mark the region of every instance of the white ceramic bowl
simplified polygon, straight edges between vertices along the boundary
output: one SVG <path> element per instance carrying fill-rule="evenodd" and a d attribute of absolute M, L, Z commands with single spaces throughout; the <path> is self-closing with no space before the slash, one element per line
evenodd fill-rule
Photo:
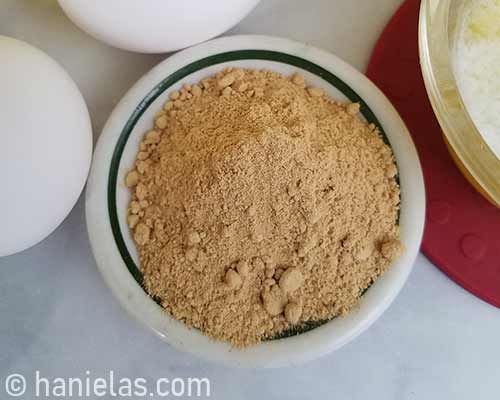
<path fill-rule="evenodd" d="M 112 46 L 132 51 L 147 53 L 160 53 L 181 49 L 209 39 L 226 31 L 238 23 L 255 7 L 259 0 L 59 0 L 59 4 L 70 19 L 83 30 L 92 36 Z"/>
<path fill-rule="evenodd" d="M 175 348 L 195 354 L 207 359 L 231 365 L 253 367 L 275 367 L 299 363 L 319 357 L 349 342 L 372 324 L 392 302 L 403 286 L 411 270 L 420 246 L 424 223 L 425 201 L 423 178 L 417 154 L 407 129 L 393 107 L 380 91 L 363 75 L 333 55 L 307 45 L 283 39 L 260 36 L 233 36 L 210 41 L 179 53 L 165 60 L 142 78 L 128 93 L 112 113 L 99 140 L 88 185 L 86 202 L 87 221 L 91 243 L 98 265 L 106 281 L 125 308 L 140 321 L 148 326 Z M 288 75 L 299 70 L 310 84 L 322 88 L 334 98 L 361 102 L 363 116 L 382 128 L 395 154 L 399 168 L 402 198 L 400 219 L 401 235 L 407 252 L 364 294 L 359 308 L 345 317 L 335 319 L 309 332 L 284 339 L 266 342 L 245 350 L 237 350 L 226 344 L 212 341 L 198 331 L 189 329 L 169 316 L 145 293 L 140 284 L 142 276 L 137 266 L 138 259 L 126 222 L 129 192 L 123 183 L 124 176 L 131 167 L 142 135 L 151 127 L 155 114 L 166 100 L 170 91 L 178 88 L 185 82 L 193 83 L 229 65 L 262 69 L 271 69 Z"/>

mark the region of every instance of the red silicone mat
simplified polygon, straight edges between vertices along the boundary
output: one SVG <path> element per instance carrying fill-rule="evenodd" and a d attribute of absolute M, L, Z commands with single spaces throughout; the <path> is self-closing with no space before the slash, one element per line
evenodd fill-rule
<path fill-rule="evenodd" d="M 367 74 L 391 100 L 408 126 L 418 150 L 423 167 L 427 194 L 427 208 L 426 225 L 422 247 L 423 252 L 442 270 L 459 284 L 472 293 L 495 306 L 500 308 L 500 211 L 480 196 L 460 173 L 448 152 L 442 136 L 440 127 L 434 115 L 426 93 L 419 64 L 418 49 L 418 21 L 420 0 L 407 0 L 397 12 L 384 31 L 373 53 Z"/>

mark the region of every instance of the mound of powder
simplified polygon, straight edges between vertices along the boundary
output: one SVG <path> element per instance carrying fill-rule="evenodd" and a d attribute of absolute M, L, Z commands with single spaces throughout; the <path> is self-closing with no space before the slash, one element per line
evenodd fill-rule
<path fill-rule="evenodd" d="M 356 306 L 364 290 L 386 270 L 402 250 L 397 223 L 400 194 L 396 179 L 397 171 L 391 150 L 382 140 L 376 127 L 365 123 L 358 116 L 359 104 L 341 104 L 327 97 L 321 89 L 306 87 L 303 76 L 288 77 L 269 71 L 227 69 L 197 85 L 185 85 L 182 90 L 173 92 L 155 122 L 155 128 L 144 136 L 134 168 L 124 180 L 132 192 L 128 220 L 139 254 L 146 289 L 174 317 L 218 340 L 227 341 L 237 347 L 245 347 L 310 321 L 319 321 L 345 314 Z"/>

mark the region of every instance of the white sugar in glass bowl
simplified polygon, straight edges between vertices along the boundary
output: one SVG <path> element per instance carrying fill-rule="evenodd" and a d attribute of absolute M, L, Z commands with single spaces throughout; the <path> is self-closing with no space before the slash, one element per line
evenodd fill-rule
<path fill-rule="evenodd" d="M 422 0 L 420 14 L 419 37 L 420 62 L 426 88 L 435 114 L 441 126 L 446 143 L 453 159 L 463 174 L 476 189 L 495 206 L 500 208 L 500 116 L 498 111 L 500 84 L 500 73 L 498 68 L 500 45 L 500 6 L 497 0 Z"/>
<path fill-rule="evenodd" d="M 172 51 L 184 48 L 209 39 L 226 31 L 235 25 L 253 9 L 260 0 L 102 0 L 59 0 L 60 5 L 70 19 L 83 30 L 92 36 L 112 46 L 132 51 L 147 53 L 159 53 Z"/>
<path fill-rule="evenodd" d="M 283 39 L 261 36 L 233 36 L 210 41 L 176 54 L 160 64 L 142 78 L 128 93 L 112 113 L 99 140 L 88 186 L 86 202 L 87 222 L 91 243 L 99 268 L 115 295 L 129 312 L 175 348 L 195 354 L 206 359 L 234 366 L 257 367 L 276 367 L 304 362 L 326 354 L 349 342 L 366 329 L 384 312 L 402 288 L 411 270 L 419 249 L 423 231 L 425 208 L 425 197 L 422 173 L 416 151 L 406 127 L 388 100 L 366 77 L 333 55 L 307 45 Z M 319 327 L 296 336 L 265 342 L 244 350 L 233 349 L 229 344 L 213 341 L 196 330 L 190 330 L 182 323 L 172 318 L 148 296 L 141 286 L 142 277 L 138 264 L 138 257 L 126 223 L 129 190 L 124 186 L 124 177 L 133 164 L 138 146 L 144 134 L 151 126 L 155 115 L 167 99 L 170 91 L 180 88 L 183 84 L 196 82 L 228 66 L 272 70 L 288 75 L 298 71 L 304 76 L 309 84 L 323 89 L 331 96 L 340 100 L 360 102 L 363 116 L 380 127 L 394 151 L 399 168 L 402 195 L 400 221 L 401 235 L 406 251 L 390 270 L 373 284 L 363 296 L 359 307 L 347 316 L 336 318 Z"/>

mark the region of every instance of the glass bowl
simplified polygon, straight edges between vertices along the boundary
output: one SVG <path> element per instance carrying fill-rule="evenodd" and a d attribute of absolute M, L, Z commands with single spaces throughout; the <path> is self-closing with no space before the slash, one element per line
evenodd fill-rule
<path fill-rule="evenodd" d="M 479 192 L 496 206 L 500 208 L 500 160 L 486 142 L 471 118 L 464 104 L 457 82 L 453 66 L 453 53 L 455 48 L 461 21 L 462 10 L 467 3 L 474 0 L 422 0 L 421 5 L 419 28 L 419 45 L 421 66 L 425 84 L 432 106 L 443 131 L 443 135 L 454 160 L 464 175 Z"/>

